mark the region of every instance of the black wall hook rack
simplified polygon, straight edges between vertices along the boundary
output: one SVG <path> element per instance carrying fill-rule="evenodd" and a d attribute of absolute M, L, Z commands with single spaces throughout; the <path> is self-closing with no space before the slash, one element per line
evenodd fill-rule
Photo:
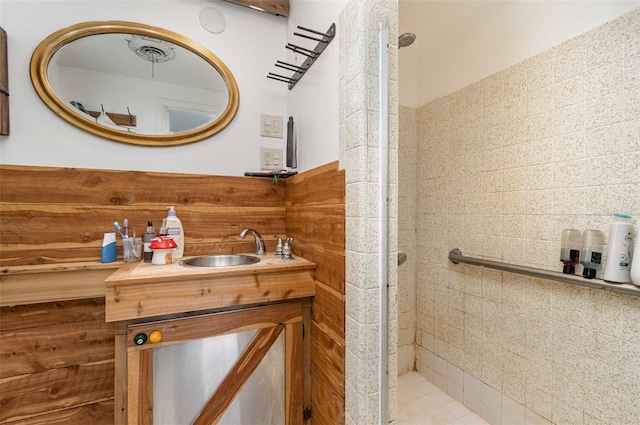
<path fill-rule="evenodd" d="M 295 65 L 280 61 L 276 61 L 275 66 L 294 72 L 290 78 L 279 74 L 269 73 L 266 77 L 274 80 L 288 83 L 288 89 L 291 90 L 297 83 L 325 49 L 335 36 L 335 23 L 333 23 L 325 33 L 299 26 L 298 29 L 310 33 L 311 35 L 295 32 L 294 35 L 319 42 L 313 50 L 312 50 L 290 43 L 284 46 L 295 53 L 299 53 L 306 57 L 305 61 L 300 65 Z"/>

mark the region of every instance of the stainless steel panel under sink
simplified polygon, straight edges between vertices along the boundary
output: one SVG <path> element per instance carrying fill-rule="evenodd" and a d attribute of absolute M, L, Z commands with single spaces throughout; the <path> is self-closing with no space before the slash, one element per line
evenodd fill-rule
<path fill-rule="evenodd" d="M 227 267 L 240 266 L 254 264 L 260 261 L 259 257 L 244 255 L 216 255 L 202 256 L 180 261 L 180 265 L 188 267 L 207 268 Z"/>

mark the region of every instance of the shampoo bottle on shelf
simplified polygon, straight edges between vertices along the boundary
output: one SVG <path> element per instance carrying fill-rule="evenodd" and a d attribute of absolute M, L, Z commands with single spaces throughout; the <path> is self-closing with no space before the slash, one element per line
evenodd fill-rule
<path fill-rule="evenodd" d="M 182 224 L 180 220 L 177 216 L 174 205 L 168 207 L 167 225 L 168 235 L 173 238 L 177 245 L 173 252 L 174 259 L 179 259 L 183 257 L 184 251 L 184 232 Z"/>
<path fill-rule="evenodd" d="M 620 214 L 614 214 L 614 219 L 610 226 L 607 255 L 607 259 L 604 271 L 604 280 L 611 283 L 631 283 L 631 278 L 630 272 L 631 266 L 631 257 L 633 245 L 634 226 L 631 221 L 631 216 Z"/>

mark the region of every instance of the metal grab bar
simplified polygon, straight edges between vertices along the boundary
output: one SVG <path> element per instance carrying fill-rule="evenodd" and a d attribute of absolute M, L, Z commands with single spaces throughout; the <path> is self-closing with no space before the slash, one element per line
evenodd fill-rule
<path fill-rule="evenodd" d="M 463 263 L 491 268 L 504 271 L 547 279 L 584 286 L 604 289 L 636 296 L 640 296 L 640 288 L 630 284 L 612 284 L 599 279 L 588 279 L 575 275 L 529 267 L 464 256 L 459 249 L 454 249 L 449 252 L 448 258 L 453 264 Z"/>

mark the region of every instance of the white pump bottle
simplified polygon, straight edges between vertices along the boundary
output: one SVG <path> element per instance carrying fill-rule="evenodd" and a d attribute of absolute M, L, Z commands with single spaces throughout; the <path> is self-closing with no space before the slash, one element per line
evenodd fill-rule
<path fill-rule="evenodd" d="M 611 224 L 610 229 L 606 264 L 603 277 L 605 281 L 613 283 L 631 283 L 630 271 L 631 267 L 631 256 L 633 247 L 634 227 L 631 221 L 631 217 L 623 214 L 614 214 L 614 220 Z"/>
<path fill-rule="evenodd" d="M 184 253 L 184 233 L 183 226 L 180 219 L 176 215 L 175 206 L 170 206 L 166 208 L 168 209 L 167 224 L 168 235 L 172 237 L 178 246 L 173 250 L 172 254 L 174 259 L 179 259 L 183 257 Z"/>

